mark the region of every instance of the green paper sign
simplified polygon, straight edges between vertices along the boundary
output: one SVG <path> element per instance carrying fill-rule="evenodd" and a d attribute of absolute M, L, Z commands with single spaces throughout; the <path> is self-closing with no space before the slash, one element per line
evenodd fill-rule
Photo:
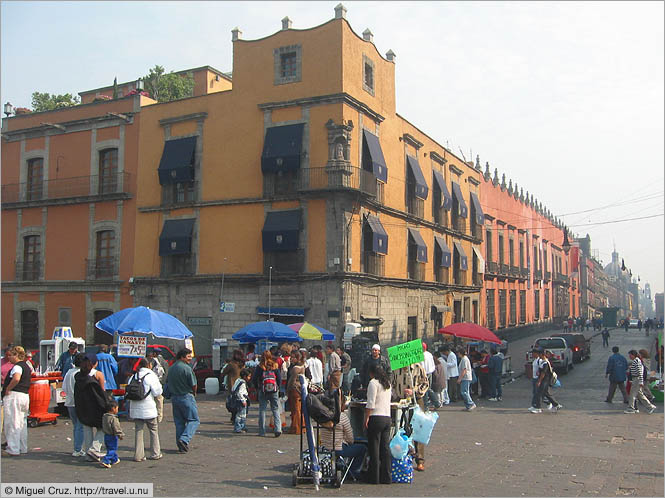
<path fill-rule="evenodd" d="M 395 370 L 417 363 L 423 362 L 424 358 L 423 349 L 421 340 L 418 339 L 387 348 L 388 355 L 391 369 Z"/>

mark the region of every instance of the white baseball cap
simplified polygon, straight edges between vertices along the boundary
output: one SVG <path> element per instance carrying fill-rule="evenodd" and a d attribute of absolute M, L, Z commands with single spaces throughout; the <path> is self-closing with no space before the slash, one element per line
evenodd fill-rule
<path fill-rule="evenodd" d="M 379 344 L 375 344 L 372 346 L 372 350 L 379 350 L 380 352 L 380 348 L 381 349 Z"/>

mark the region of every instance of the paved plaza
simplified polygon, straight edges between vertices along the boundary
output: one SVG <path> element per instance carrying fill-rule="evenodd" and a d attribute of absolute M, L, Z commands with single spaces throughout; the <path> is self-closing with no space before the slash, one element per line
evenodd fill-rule
<path fill-rule="evenodd" d="M 440 417 L 426 451 L 426 472 L 417 472 L 412 485 L 375 486 L 350 482 L 339 489 L 323 488 L 317 493 L 312 485 L 291 486 L 291 470 L 298 460 L 299 436 L 285 434 L 280 438 L 257 436 L 257 409 L 253 407 L 248 419 L 249 435 L 234 435 L 221 396 L 198 395 L 201 424 L 188 455 L 177 454 L 170 405 L 166 405 L 165 418 L 159 429 L 164 457 L 161 461 L 133 462 L 133 423 L 122 421 L 126 435 L 119 448 L 121 463 L 109 469 L 72 457 L 71 426 L 65 418 L 55 426 L 48 425 L 29 430 L 29 455 L 17 458 L 1 458 L 2 481 L 115 483 L 128 482 L 153 482 L 155 496 L 588 496 L 663 496 L 663 404 L 652 414 L 627 415 L 618 392 L 613 404 L 604 403 L 608 386 L 603 372 L 611 348 L 603 348 L 599 336 L 592 341 L 592 357 L 561 378 L 563 386 L 554 393 L 564 408 L 558 413 L 531 414 L 527 411 L 531 396 L 531 382 L 522 375 L 504 386 L 504 402 L 478 401 L 478 409 L 467 413 L 460 402 L 439 410 Z M 609 344 L 618 345 L 624 355 L 629 349 L 647 347 L 651 339 L 642 332 L 614 329 Z M 524 352 L 539 335 L 510 343 L 509 349 L 516 375 L 523 371 Z"/>

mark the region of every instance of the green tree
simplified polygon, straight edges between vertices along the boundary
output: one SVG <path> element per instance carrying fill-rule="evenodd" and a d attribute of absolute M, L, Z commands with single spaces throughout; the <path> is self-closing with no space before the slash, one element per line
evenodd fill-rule
<path fill-rule="evenodd" d="M 165 73 L 164 67 L 157 65 L 149 70 L 149 74 L 143 78 L 145 91 L 149 93 L 150 97 L 160 102 L 166 102 L 192 96 L 194 87 L 194 80 L 192 76 L 188 74 L 183 75 L 172 72 Z"/>
<path fill-rule="evenodd" d="M 33 92 L 32 97 L 32 107 L 35 112 L 50 111 L 56 109 L 73 106 L 80 103 L 80 98 L 69 93 L 60 95 L 37 92 Z"/>

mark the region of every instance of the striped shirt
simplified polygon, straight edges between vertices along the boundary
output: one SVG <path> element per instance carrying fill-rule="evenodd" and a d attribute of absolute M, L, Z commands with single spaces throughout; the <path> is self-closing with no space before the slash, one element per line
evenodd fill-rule
<path fill-rule="evenodd" d="M 643 366 L 641 361 L 637 356 L 632 362 L 630 366 L 630 372 L 632 377 L 631 382 L 634 384 L 644 384 L 643 370 Z"/>
<path fill-rule="evenodd" d="M 342 412 L 340 415 L 340 421 L 335 427 L 335 450 L 342 450 L 342 443 L 353 444 L 354 438 L 350 421 L 346 413 Z M 320 445 L 328 449 L 332 449 L 333 445 L 333 430 L 322 426 L 319 432 Z"/>

